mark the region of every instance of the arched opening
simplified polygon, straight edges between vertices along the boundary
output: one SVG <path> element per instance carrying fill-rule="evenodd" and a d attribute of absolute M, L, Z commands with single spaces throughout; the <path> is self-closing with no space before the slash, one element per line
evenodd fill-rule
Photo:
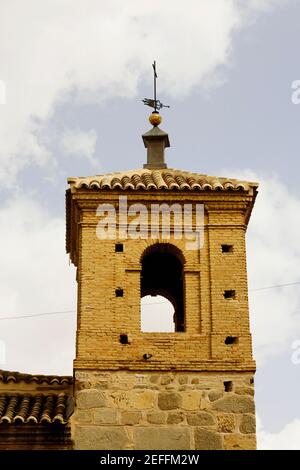
<path fill-rule="evenodd" d="M 173 331 L 179 332 L 185 330 L 184 305 L 184 282 L 183 269 L 184 259 L 179 249 L 170 244 L 155 244 L 148 248 L 144 253 L 141 261 L 142 265 L 141 276 L 141 298 L 148 296 L 161 296 L 169 301 L 172 305 L 174 309 L 173 317 L 174 325 Z"/>
<path fill-rule="evenodd" d="M 174 308 L 171 302 L 164 297 L 159 295 L 155 297 L 148 295 L 141 299 L 141 332 L 175 332 L 174 315 Z"/>

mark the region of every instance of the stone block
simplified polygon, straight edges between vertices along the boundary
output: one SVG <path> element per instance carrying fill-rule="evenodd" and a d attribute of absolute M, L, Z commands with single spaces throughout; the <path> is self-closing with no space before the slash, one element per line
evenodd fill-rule
<path fill-rule="evenodd" d="M 111 397 L 112 405 L 113 406 L 120 409 L 126 409 L 130 408 L 131 402 L 131 397 L 129 392 L 127 391 L 119 391 L 121 390 L 114 392 L 111 393 Z"/>
<path fill-rule="evenodd" d="M 178 377 L 178 381 L 180 385 L 184 385 L 188 383 L 188 376 L 186 375 L 181 375 Z"/>
<path fill-rule="evenodd" d="M 153 412 L 147 414 L 147 421 L 152 424 L 162 424 L 166 423 L 166 414 L 163 412 Z"/>
<path fill-rule="evenodd" d="M 196 410 L 200 408 L 200 401 L 202 394 L 203 393 L 197 390 L 192 390 L 190 391 L 182 392 L 182 408 L 186 410 Z"/>
<path fill-rule="evenodd" d="M 223 433 L 230 433 L 234 431 L 235 429 L 235 414 L 223 413 L 217 416 L 218 426 L 218 431 L 222 432 Z"/>
<path fill-rule="evenodd" d="M 162 375 L 161 381 L 161 385 L 169 385 L 171 383 L 172 379 L 170 376 L 166 375 L 164 375 L 163 377 Z"/>
<path fill-rule="evenodd" d="M 137 450 L 186 450 L 191 449 L 191 443 L 190 430 L 184 426 L 176 428 L 171 426 L 169 427 L 144 427 L 134 428 L 134 448 Z"/>
<path fill-rule="evenodd" d="M 179 393 L 175 392 L 162 392 L 158 394 L 158 407 L 162 410 L 171 410 L 175 409 L 180 408 L 180 407 L 182 403 L 182 397 Z"/>
<path fill-rule="evenodd" d="M 187 416 L 187 421 L 190 426 L 211 426 L 216 424 L 216 420 L 214 416 L 211 414 L 207 412 L 203 411 L 200 411 L 196 413 L 192 413 Z"/>
<path fill-rule="evenodd" d="M 184 420 L 185 415 L 183 412 L 177 411 L 179 412 L 170 412 L 168 415 L 167 420 L 167 424 L 178 424 L 183 422 Z"/>
<path fill-rule="evenodd" d="M 214 401 L 220 399 L 223 395 L 223 390 L 211 390 L 208 394 L 208 396 L 209 400 L 213 402 Z"/>
<path fill-rule="evenodd" d="M 255 450 L 256 448 L 256 439 L 255 435 L 235 434 L 227 434 L 225 435 L 224 436 L 224 449 L 227 450 Z"/>
<path fill-rule="evenodd" d="M 235 391 L 236 394 L 243 395 L 247 395 L 254 396 L 254 389 L 253 387 L 249 387 L 243 386 L 245 387 L 236 387 L 234 391 Z"/>
<path fill-rule="evenodd" d="M 124 411 L 121 416 L 121 424 L 126 425 L 134 425 L 139 424 L 140 421 L 142 417 L 142 415 L 140 411 Z"/>
<path fill-rule="evenodd" d="M 151 375 L 150 378 L 150 383 L 155 384 L 157 384 L 159 382 L 160 376 L 156 374 L 155 375 Z"/>
<path fill-rule="evenodd" d="M 222 450 L 222 438 L 220 434 L 214 431 L 208 430 L 204 428 L 195 428 L 194 433 L 195 445 L 195 449 L 198 450 Z"/>
<path fill-rule="evenodd" d="M 255 415 L 251 414 L 244 414 L 242 417 L 241 422 L 239 428 L 241 433 L 246 434 L 254 434 L 256 431 L 256 424 Z"/>
<path fill-rule="evenodd" d="M 125 427 L 117 426 L 80 426 L 76 425 L 75 430 L 74 442 L 75 444 L 74 448 L 77 450 L 121 450 L 125 448 L 130 445 L 127 433 Z"/>
<path fill-rule="evenodd" d="M 99 410 L 95 411 L 94 416 L 94 422 L 96 425 L 101 424 L 116 424 L 117 422 L 117 410 L 115 409 L 101 409 L 103 410 Z"/>
<path fill-rule="evenodd" d="M 104 407 L 106 406 L 106 398 L 103 392 L 100 391 L 95 389 L 86 389 L 77 393 L 76 400 L 76 407 L 80 409 L 86 409 Z"/>
<path fill-rule="evenodd" d="M 249 396 L 229 395 L 216 401 L 212 404 L 212 408 L 216 410 L 221 411 L 232 413 L 254 413 L 255 409 L 254 402 L 253 398 Z"/>
<path fill-rule="evenodd" d="M 212 407 L 212 403 L 206 398 L 201 398 L 200 401 L 200 409 L 203 410 L 210 410 Z"/>
<path fill-rule="evenodd" d="M 87 410 L 76 410 L 73 416 L 74 416 L 76 422 L 80 424 L 89 424 L 93 422 L 93 415 L 91 411 Z"/>
<path fill-rule="evenodd" d="M 156 399 L 157 393 L 151 390 L 144 390 L 142 391 L 136 391 L 132 392 L 131 403 L 131 404 L 133 408 L 142 409 L 146 409 L 153 408 L 156 404 Z"/>

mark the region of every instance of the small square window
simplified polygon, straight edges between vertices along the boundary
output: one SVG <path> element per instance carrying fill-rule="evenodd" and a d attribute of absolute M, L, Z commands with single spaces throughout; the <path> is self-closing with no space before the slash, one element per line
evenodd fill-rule
<path fill-rule="evenodd" d="M 224 390 L 225 392 L 229 392 L 233 390 L 233 385 L 232 381 L 224 381 Z"/>
<path fill-rule="evenodd" d="M 124 251 L 124 247 L 122 243 L 118 243 L 116 244 L 115 245 L 115 252 L 122 252 Z"/>
<path fill-rule="evenodd" d="M 222 249 L 222 253 L 232 253 L 233 251 L 233 245 L 223 244 L 221 245 Z"/>
<path fill-rule="evenodd" d="M 236 294 L 235 290 L 225 290 L 223 295 L 225 299 L 234 299 L 236 298 Z"/>
<path fill-rule="evenodd" d="M 119 340 L 121 344 L 126 345 L 124 344 L 129 344 L 128 335 L 126 334 L 121 334 Z"/>
<path fill-rule="evenodd" d="M 123 289 L 116 289 L 115 292 L 116 297 L 123 297 L 124 292 Z"/>
<path fill-rule="evenodd" d="M 231 336 L 227 336 L 229 337 L 226 337 L 225 342 L 226 345 L 229 345 L 238 344 L 238 337 Z"/>

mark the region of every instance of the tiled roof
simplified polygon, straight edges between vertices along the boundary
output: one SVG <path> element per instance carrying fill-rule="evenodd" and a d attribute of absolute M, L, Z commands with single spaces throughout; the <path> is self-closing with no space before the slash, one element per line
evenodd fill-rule
<path fill-rule="evenodd" d="M 7 383 L 11 382 L 18 383 L 22 381 L 29 383 L 35 382 L 40 384 L 45 383 L 52 385 L 72 384 L 73 380 L 72 376 L 59 376 L 47 375 L 31 374 L 1 370 L 0 371 L 0 379 L 3 383 Z"/>
<path fill-rule="evenodd" d="M 12 424 L 17 423 L 29 423 L 34 424 L 55 423 L 66 424 L 70 413 L 70 398 L 64 392 L 57 395 L 53 394 L 45 395 L 15 394 L 0 394 L 0 425 L 4 423 Z"/>
<path fill-rule="evenodd" d="M 121 190 L 174 190 L 203 191 L 207 190 L 214 191 L 226 191 L 231 190 L 236 191 L 240 190 L 244 191 L 248 191 L 252 188 L 256 188 L 259 184 L 239 180 L 193 173 L 185 171 L 172 169 L 154 170 L 144 169 L 115 173 L 85 177 L 68 178 L 68 182 L 73 190 L 81 189 L 108 190 L 114 189 Z"/>

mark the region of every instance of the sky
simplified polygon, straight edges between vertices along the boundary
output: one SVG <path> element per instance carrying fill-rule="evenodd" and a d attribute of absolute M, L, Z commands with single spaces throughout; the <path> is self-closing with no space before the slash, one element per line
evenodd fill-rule
<path fill-rule="evenodd" d="M 75 268 L 71 265 L 65 252 L 65 215 L 64 194 L 69 176 L 88 175 L 141 167 L 147 157 L 140 135 L 149 129 L 148 113 L 141 100 L 152 95 L 152 61 L 157 60 L 159 98 L 171 108 L 163 110 L 162 128 L 169 133 L 171 148 L 166 151 L 168 166 L 208 174 L 260 181 L 260 190 L 247 232 L 247 247 L 251 326 L 257 370 L 255 382 L 258 423 L 258 444 L 260 449 L 300 449 L 300 443 L 300 272 L 299 218 L 300 210 L 299 164 L 300 92 L 300 66 L 298 57 L 300 0 L 190 0 L 184 8 L 179 0 L 136 0 L 120 1 L 18 0 L 0 0 L 0 240 L 2 248 L 0 256 L 0 368 L 38 373 L 71 374 L 75 343 L 76 303 Z"/>

